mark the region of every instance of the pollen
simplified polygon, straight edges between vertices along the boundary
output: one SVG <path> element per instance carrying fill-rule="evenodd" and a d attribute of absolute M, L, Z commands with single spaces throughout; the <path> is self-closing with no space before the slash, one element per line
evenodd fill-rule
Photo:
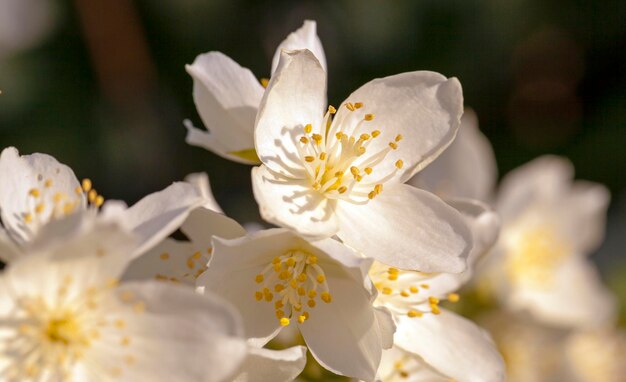
<path fill-rule="evenodd" d="M 398 160 L 395 162 L 395 166 L 399 169 L 402 169 L 403 165 L 403 161 L 402 160 Z"/>
<path fill-rule="evenodd" d="M 374 118 L 374 114 L 367 114 L 364 116 L 364 120 L 367 121 L 372 121 Z"/>
<path fill-rule="evenodd" d="M 328 111 L 331 115 L 336 113 L 337 112 L 336 108 L 331 105 L 328 106 Z"/>
<path fill-rule="evenodd" d="M 280 325 L 284 327 L 289 325 L 290 323 L 290 319 L 285 317 L 281 318 L 279 320 Z"/>
<path fill-rule="evenodd" d="M 459 301 L 460 297 L 457 293 L 449 293 L 447 296 L 447 300 L 454 303 Z"/>
<path fill-rule="evenodd" d="M 260 83 L 263 88 L 267 88 L 268 84 L 269 86 L 269 81 L 271 81 L 267 78 L 261 78 L 260 81 Z"/>
<path fill-rule="evenodd" d="M 312 131 L 312 126 L 311 124 L 307 124 L 306 126 L 305 124 L 304 131 L 305 133 L 310 134 Z"/>

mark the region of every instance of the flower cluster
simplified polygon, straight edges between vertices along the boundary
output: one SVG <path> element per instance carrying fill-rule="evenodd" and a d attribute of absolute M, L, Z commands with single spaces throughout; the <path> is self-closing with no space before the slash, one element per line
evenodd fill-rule
<path fill-rule="evenodd" d="M 515 359 L 492 323 L 505 319 L 481 320 L 496 333 L 496 343 L 485 330 L 450 309 L 460 298 L 458 291 L 466 282 L 502 303 L 515 319 L 506 319 L 511 326 L 525 314 L 548 324 L 579 328 L 566 335 L 568 371 L 581 378 L 592 373 L 580 359 L 589 351 L 604 351 L 598 362 L 608 363 L 612 354 L 601 347 L 610 336 L 616 353 L 626 342 L 613 338 L 609 328 L 615 306 L 585 256 L 601 241 L 608 194 L 601 185 L 571 181 L 571 165 L 561 158 L 545 157 L 507 176 L 495 197 L 495 160 L 470 111 L 464 111 L 460 81 L 427 71 L 409 72 L 373 80 L 359 88 L 337 106 L 326 104 L 327 66 L 315 22 L 308 21 L 280 44 L 273 59 L 270 79 L 259 79 L 219 51 L 202 54 L 186 69 L 194 80 L 193 97 L 207 132 L 186 121 L 187 142 L 239 163 L 251 165 L 253 192 L 263 220 L 278 227 L 248 232 L 238 222 L 224 215 L 213 197 L 206 174 L 194 174 L 128 207 L 121 201 L 105 200 L 89 179 L 78 180 L 71 169 L 45 154 L 20 155 L 16 148 L 5 148 L 0 157 L 0 257 L 7 265 L 0 278 L 0 381 L 292 381 L 304 370 L 308 352 L 326 371 L 364 381 L 504 381 L 503 351 L 509 364 Z M 607 364 L 603 380 L 609 380 L 617 365 Z"/>

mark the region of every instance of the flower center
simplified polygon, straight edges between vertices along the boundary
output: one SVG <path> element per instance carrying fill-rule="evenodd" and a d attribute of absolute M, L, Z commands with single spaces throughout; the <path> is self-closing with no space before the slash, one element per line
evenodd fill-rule
<path fill-rule="evenodd" d="M 350 111 L 341 118 L 333 121 L 331 116 L 337 112 L 331 105 L 324 119 L 324 128 L 317 133 L 313 133 L 313 127 L 310 123 L 303 127 L 303 134 L 299 139 L 298 154 L 303 164 L 312 188 L 323 194 L 326 198 L 346 200 L 356 204 L 365 204 L 383 191 L 383 184 L 394 176 L 403 166 L 403 160 L 396 160 L 394 170 L 389 173 L 378 173 L 376 169 L 377 165 L 384 161 L 389 152 L 398 148 L 398 143 L 403 139 L 402 135 L 398 135 L 383 148 L 376 152 L 368 152 L 368 146 L 381 135 L 381 131 L 369 127 L 374 119 L 374 114 L 364 114 L 362 102 L 343 104 Z M 353 113 L 359 114 L 360 118 L 356 119 L 351 119 L 359 122 L 349 124 L 346 117 Z"/>
<path fill-rule="evenodd" d="M 508 255 L 507 262 L 507 270 L 511 278 L 514 282 L 526 284 L 535 287 L 542 288 L 549 287 L 552 283 L 555 270 L 568 254 L 568 245 L 560 239 L 554 229 L 544 226 L 539 227 L 526 230 L 512 241 Z"/>
<path fill-rule="evenodd" d="M 440 314 L 441 311 L 439 305 L 440 301 L 445 300 L 456 303 L 459 299 L 459 295 L 455 293 L 442 294 L 442 295 L 429 293 L 431 279 L 438 275 L 412 271 L 406 271 L 391 267 L 387 267 L 382 264 L 376 262 L 368 273 L 379 293 L 376 300 L 376 304 L 388 308 L 393 314 L 400 315 L 405 315 L 411 318 L 417 318 L 421 317 L 425 314 Z"/>
<path fill-rule="evenodd" d="M 265 267 L 262 272 L 256 275 L 255 281 L 262 288 L 254 293 L 256 301 L 274 302 L 277 318 L 282 326 L 289 325 L 292 317 L 297 314 L 297 321 L 302 325 L 309 317 L 309 312 L 303 309 L 305 304 L 311 309 L 315 308 L 317 296 L 325 303 L 331 303 L 332 299 L 327 282 L 325 273 L 318 263 L 316 256 L 300 249 L 294 249 L 274 258 L 272 262 Z"/>

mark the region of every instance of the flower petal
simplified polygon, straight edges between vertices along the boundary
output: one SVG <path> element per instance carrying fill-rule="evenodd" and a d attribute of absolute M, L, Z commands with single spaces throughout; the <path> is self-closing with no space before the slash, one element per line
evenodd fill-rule
<path fill-rule="evenodd" d="M 199 130 L 187 123 L 188 134 L 186 139 L 189 144 L 203 147 L 225 158 L 242 163 L 254 164 L 259 162 L 232 153 L 254 148 L 253 132 L 256 113 L 264 91 L 263 87 L 249 70 L 240 66 L 230 58 L 219 52 L 210 52 L 198 56 L 192 65 L 187 65 L 186 70 L 194 79 L 193 97 L 199 114 L 210 133 Z"/>
<path fill-rule="evenodd" d="M 553 284 L 546 288 L 516 288 L 507 299 L 507 303 L 514 309 L 530 311 L 535 317 L 545 323 L 563 326 L 583 328 L 597 328 L 614 322 L 616 313 L 616 301 L 612 293 L 604 286 L 596 269 L 584 256 L 572 255 L 564 264 L 557 268 L 552 280 Z"/>
<path fill-rule="evenodd" d="M 340 222 L 340 229 L 337 234 L 340 239 L 366 256 L 398 268 L 428 272 L 443 272 L 460 273 L 466 268 L 466 259 L 472 246 L 472 237 L 471 232 L 463 218 L 459 213 L 432 194 L 404 184 L 388 185 L 381 194 L 365 205 L 354 205 L 347 203 L 337 204 L 337 212 Z"/>
<path fill-rule="evenodd" d="M 0 261 L 4 262 L 5 264 L 13 260 L 18 258 L 20 255 L 20 251 L 16 244 L 14 243 L 12 238 L 8 235 L 4 228 L 0 227 Z"/>
<path fill-rule="evenodd" d="M 136 301 L 140 301 L 145 308 L 140 313 L 132 310 L 120 315 L 124 320 L 129 343 L 124 345 L 113 341 L 119 337 L 112 333 L 115 327 L 102 332 L 103 341 L 95 346 L 89 357 L 91 361 L 107 365 L 119 360 L 121 375 L 128 381 L 223 381 L 233 376 L 246 356 L 247 346 L 242 336 L 241 325 L 236 311 L 225 302 L 209 294 L 199 295 L 190 288 L 155 282 L 144 282 L 140 283 L 126 283 L 119 287 L 120 295 L 131 294 Z"/>
<path fill-rule="evenodd" d="M 38 153 L 20 156 L 18 150 L 12 146 L 3 150 L 0 156 L 0 206 L 2 222 L 8 234 L 17 242 L 22 243 L 31 239 L 40 227 L 56 216 L 55 209 L 61 203 L 70 205 L 72 210 L 85 208 L 85 199 L 83 193 L 77 194 L 76 189 L 80 186 L 72 170 L 51 156 Z M 65 209 L 61 208 L 61 214 L 66 213 Z"/>
<path fill-rule="evenodd" d="M 497 166 L 492 146 L 486 137 L 480 132 L 476 115 L 471 109 L 466 109 L 461 120 L 461 126 L 454 142 L 432 163 L 409 181 L 410 184 L 434 193 L 443 198 L 452 197 L 457 197 L 477 199 L 483 201 L 489 201 L 494 191 L 497 178 Z"/>
<path fill-rule="evenodd" d="M 281 51 L 287 51 L 307 49 L 313 53 L 320 63 L 323 69 L 327 71 L 326 59 L 323 47 L 316 31 L 317 29 L 315 21 L 305 20 L 302 26 L 297 30 L 289 34 L 287 37 L 277 48 L 272 61 L 272 75 L 276 70 L 280 60 Z"/>
<path fill-rule="evenodd" d="M 302 346 L 296 346 L 282 350 L 273 350 L 248 346 L 248 354 L 245 360 L 233 382 L 264 382 L 268 381 L 277 382 L 292 382 L 302 371 L 306 363 L 306 347 Z"/>
<path fill-rule="evenodd" d="M 183 182 L 176 182 L 163 190 L 149 195 L 145 197 L 131 207 L 121 213 L 126 226 L 136 234 L 141 241 L 133 253 L 135 257 L 153 247 L 178 228 L 185 220 L 192 210 L 206 203 L 193 185 Z"/>
<path fill-rule="evenodd" d="M 505 372 L 503 361 L 488 333 L 481 329 L 474 323 L 460 316 L 442 309 L 441 314 L 437 315 L 426 315 L 420 318 L 411 318 L 403 316 L 397 317 L 397 331 L 394 339 L 397 346 L 405 350 L 420 356 L 429 364 L 443 374 L 460 381 L 503 381 Z"/>
<path fill-rule="evenodd" d="M 381 132 L 379 137 L 370 141 L 367 147 L 367 152 L 372 154 L 388 149 L 389 142 L 394 142 L 398 134 L 402 136 L 395 150 L 390 151 L 385 159 L 377 165 L 374 171 L 384 174 L 390 173 L 396 170 L 396 160 L 402 160 L 404 164 L 402 170 L 397 172 L 395 179 L 403 183 L 434 160 L 455 139 L 463 110 L 463 101 L 461 85 L 456 78 L 447 78 L 437 73 L 424 71 L 404 73 L 371 81 L 355 91 L 344 101 L 344 105 L 348 103 L 363 103 L 362 107 L 352 112 L 346 107 L 340 107 L 332 125 L 341 124 L 342 130 L 350 126 L 355 126 L 364 120 L 366 114 L 374 115 L 373 120 L 363 122 L 357 135 L 377 130 Z"/>
<path fill-rule="evenodd" d="M 383 344 L 388 345 L 387 336 L 382 334 L 381 327 L 385 327 L 387 321 L 379 322 L 376 311 L 372 306 L 370 295 L 363 287 L 363 282 L 350 277 L 328 277 L 327 282 L 333 297 L 332 303 L 320 303 L 311 311 L 310 318 L 300 325 L 301 332 L 311 353 L 322 366 L 335 373 L 369 381 L 373 380 L 381 358 Z M 324 264 L 324 269 L 330 274 L 336 274 L 328 264 Z"/>
<path fill-rule="evenodd" d="M 254 195 L 260 208 L 260 212 L 263 219 L 277 225 L 287 227 L 309 237 L 330 237 L 338 231 L 338 223 L 334 212 L 336 202 L 325 198 L 320 194 L 310 188 L 306 181 L 297 181 L 273 171 L 268 167 L 264 165 L 252 169 L 252 179 Z"/>
<path fill-rule="evenodd" d="M 442 374 L 433 368 L 418 355 L 408 352 L 396 346 L 392 348 L 384 351 L 379 369 L 377 375 L 377 381 L 386 382 L 450 382 L 450 378 Z"/>
<path fill-rule="evenodd" d="M 300 51 L 282 52 L 279 65 L 267 88 L 260 105 L 255 128 L 255 145 L 257 153 L 262 162 L 273 170 L 285 174 L 289 174 L 293 177 L 302 178 L 304 171 L 297 154 L 298 135 L 303 133 L 303 128 L 310 123 L 315 130 L 325 128 L 322 121 L 326 102 L 326 73 L 315 56 L 309 50 L 298 50 Z"/>
<path fill-rule="evenodd" d="M 193 173 L 185 176 L 185 181 L 195 186 L 199 193 L 206 201 L 204 205 L 205 208 L 218 212 L 223 213 L 222 209 L 217 202 L 212 192 L 209 178 L 207 173 Z"/>

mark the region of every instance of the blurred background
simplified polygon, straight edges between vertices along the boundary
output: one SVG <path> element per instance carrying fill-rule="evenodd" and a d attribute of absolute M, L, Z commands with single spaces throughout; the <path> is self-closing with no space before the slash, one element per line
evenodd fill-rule
<path fill-rule="evenodd" d="M 278 43 L 307 19 L 318 20 L 318 33 L 325 47 L 329 69 L 329 101 L 337 106 L 353 89 L 374 78 L 423 68 L 459 78 L 464 87 L 465 103 L 476 111 L 482 129 L 494 146 L 501 175 L 541 154 L 551 153 L 568 156 L 576 165 L 577 177 L 607 184 L 613 194 L 606 242 L 594 258 L 613 289 L 626 297 L 626 131 L 626 3 L 622 0 L 582 1 L 548 0 L 407 0 L 249 1 L 235 0 L 0 0 L 0 147 L 15 146 L 23 153 L 44 152 L 71 166 L 79 177 L 90 177 L 102 195 L 132 203 L 145 194 L 161 189 L 191 172 L 208 171 L 215 195 L 227 214 L 243 222 L 258 220 L 258 209 L 251 195 L 250 167 L 227 161 L 205 150 L 185 144 L 185 117 L 202 126 L 192 100 L 192 81 L 183 68 L 199 54 L 213 50 L 222 51 L 260 77 L 268 77 L 271 58 Z"/>

